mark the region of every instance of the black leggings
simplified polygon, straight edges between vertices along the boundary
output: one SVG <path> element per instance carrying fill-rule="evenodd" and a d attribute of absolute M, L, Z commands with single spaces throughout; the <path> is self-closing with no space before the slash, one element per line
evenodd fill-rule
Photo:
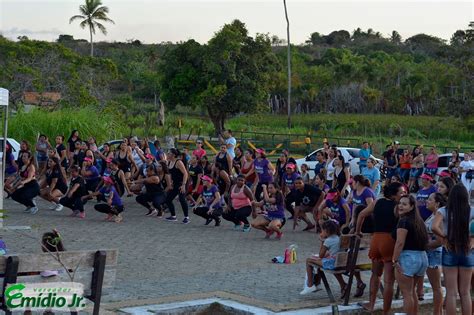
<path fill-rule="evenodd" d="M 226 213 L 223 213 L 222 217 L 226 220 L 230 221 L 237 225 L 239 225 L 242 221 L 245 225 L 249 225 L 248 218 L 252 212 L 252 207 L 250 206 L 246 206 L 235 210 L 233 209 L 232 209 Z"/>
<path fill-rule="evenodd" d="M 94 205 L 94 209 L 97 211 L 102 213 L 116 215 L 122 212 L 123 212 L 124 208 L 123 206 L 110 206 L 107 204 L 102 203 Z"/>
<path fill-rule="evenodd" d="M 16 190 L 12 193 L 11 198 L 15 201 L 26 206 L 27 207 L 34 207 L 35 205 L 33 202 L 33 198 L 34 198 L 39 195 L 40 189 L 40 188 L 36 180 L 34 180 L 27 183 L 22 187 Z"/>
<path fill-rule="evenodd" d="M 179 201 L 180 203 L 185 217 L 189 217 L 188 209 L 188 205 L 186 199 L 186 194 L 180 192 L 180 186 L 175 186 L 172 190 L 168 192 L 166 197 L 166 201 L 165 201 L 171 214 L 171 216 L 176 216 L 175 205 L 174 207 L 173 201 L 177 196 L 179 197 Z"/>
<path fill-rule="evenodd" d="M 194 214 L 195 214 L 204 218 L 205 219 L 215 219 L 217 220 L 222 213 L 222 209 L 220 208 L 214 209 L 210 216 L 207 212 L 209 211 L 209 207 L 198 207 L 194 209 Z"/>
<path fill-rule="evenodd" d="M 151 209 L 150 202 L 151 202 L 154 208 L 157 209 L 166 201 L 166 197 L 165 193 L 158 193 L 150 194 L 144 193 L 146 194 L 141 194 L 136 197 L 136 202 L 148 209 Z"/>
<path fill-rule="evenodd" d="M 84 212 L 84 205 L 86 201 L 81 200 L 81 197 L 76 197 L 70 198 L 66 196 L 60 199 L 60 204 L 61 204 L 66 207 L 72 209 L 73 211 L 77 211 Z"/>

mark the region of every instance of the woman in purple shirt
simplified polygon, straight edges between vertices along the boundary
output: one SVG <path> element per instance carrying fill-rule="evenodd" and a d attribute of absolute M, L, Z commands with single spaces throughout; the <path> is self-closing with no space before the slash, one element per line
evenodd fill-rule
<path fill-rule="evenodd" d="M 263 200 L 261 195 L 263 190 L 262 185 L 267 185 L 273 181 L 274 168 L 270 161 L 266 157 L 265 151 L 262 149 L 256 149 L 256 158 L 254 161 L 254 165 L 255 173 L 257 174 L 256 181 L 253 186 L 252 189 L 255 195 L 257 201 Z"/>
<path fill-rule="evenodd" d="M 370 181 L 361 175 L 357 175 L 353 177 L 352 186 L 352 192 L 350 196 L 348 201 L 351 206 L 352 214 L 351 224 L 350 225 L 352 229 L 355 229 L 356 223 L 356 217 L 357 215 L 355 209 L 360 205 L 365 206 L 365 207 L 371 203 L 375 200 L 375 196 L 373 192 L 370 187 Z M 368 222 L 372 220 L 372 218 L 367 220 Z"/>
<path fill-rule="evenodd" d="M 266 184 L 262 185 L 264 200 L 258 202 L 254 201 L 253 204 L 254 208 L 252 214 L 254 219 L 252 223 L 253 228 L 262 230 L 266 232 L 265 238 L 268 239 L 272 234 L 276 232 L 276 237 L 279 241 L 283 234 L 281 228 L 285 222 L 284 207 L 284 196 L 276 183 L 270 183 L 267 188 Z M 261 207 L 263 210 L 258 217 L 257 215 L 255 207 Z"/>
<path fill-rule="evenodd" d="M 209 225 L 214 219 L 215 222 L 215 226 L 219 226 L 222 220 L 218 217 L 223 213 L 223 207 L 222 198 L 219 191 L 218 187 L 215 185 L 213 185 L 213 180 L 209 176 L 205 175 L 200 178 L 203 184 L 203 190 L 200 196 L 196 202 L 196 206 L 193 212 L 197 215 L 203 217 L 206 221 L 205 225 Z"/>

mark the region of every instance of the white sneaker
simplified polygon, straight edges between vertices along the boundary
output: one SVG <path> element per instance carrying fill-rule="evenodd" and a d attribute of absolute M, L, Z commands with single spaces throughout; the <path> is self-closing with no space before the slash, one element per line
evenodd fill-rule
<path fill-rule="evenodd" d="M 35 214 L 39 211 L 38 207 L 34 206 L 36 207 L 32 207 L 30 211 L 30 213 L 34 215 Z"/>
<path fill-rule="evenodd" d="M 314 285 L 310 287 L 305 286 L 305 287 L 300 293 L 300 295 L 304 295 L 321 290 L 321 289 L 320 285 L 316 286 Z"/>
<path fill-rule="evenodd" d="M 59 212 L 63 210 L 63 205 L 61 204 L 57 204 L 54 210 L 54 211 Z"/>
<path fill-rule="evenodd" d="M 51 202 L 51 206 L 49 206 L 50 211 L 51 210 L 55 210 L 57 207 L 59 205 L 53 202 Z"/>

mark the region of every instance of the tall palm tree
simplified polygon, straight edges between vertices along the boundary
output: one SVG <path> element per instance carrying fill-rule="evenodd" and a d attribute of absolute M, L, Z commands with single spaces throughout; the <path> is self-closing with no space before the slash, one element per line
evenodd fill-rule
<path fill-rule="evenodd" d="M 85 0 L 85 4 L 79 6 L 79 10 L 82 15 L 75 15 L 70 18 L 69 23 L 71 23 L 76 20 L 81 20 L 80 27 L 84 29 L 86 26 L 89 28 L 90 34 L 91 56 L 93 56 L 93 34 L 95 34 L 97 28 L 105 35 L 107 34 L 107 30 L 104 25 L 99 22 L 109 22 L 115 24 L 115 22 L 109 18 L 108 19 L 107 13 L 109 13 L 108 7 L 102 5 L 102 0 Z"/>

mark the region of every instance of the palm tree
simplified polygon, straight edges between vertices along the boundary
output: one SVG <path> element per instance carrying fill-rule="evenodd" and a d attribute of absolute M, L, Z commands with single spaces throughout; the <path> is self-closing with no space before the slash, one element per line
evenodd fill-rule
<path fill-rule="evenodd" d="M 93 34 L 95 34 L 97 28 L 105 35 L 107 34 L 107 30 L 104 25 L 97 21 L 115 23 L 115 22 L 106 16 L 109 11 L 108 7 L 102 5 L 102 0 L 85 0 L 85 5 L 80 5 L 79 8 L 81 15 L 75 15 L 70 18 L 69 23 L 71 23 L 76 20 L 83 20 L 79 25 L 83 29 L 88 26 L 90 33 L 91 56 L 93 56 Z"/>

